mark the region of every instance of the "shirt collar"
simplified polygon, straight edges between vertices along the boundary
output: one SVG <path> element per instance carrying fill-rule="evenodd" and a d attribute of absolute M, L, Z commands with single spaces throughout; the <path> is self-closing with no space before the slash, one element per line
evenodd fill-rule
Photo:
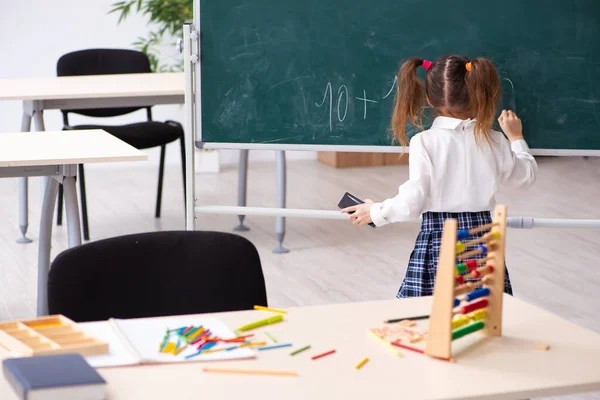
<path fill-rule="evenodd" d="M 462 120 L 460 119 L 442 116 L 439 116 L 433 121 L 432 128 L 437 128 L 454 130 L 458 128 L 459 126 L 464 125 L 475 122 L 475 120 L 473 119 Z"/>

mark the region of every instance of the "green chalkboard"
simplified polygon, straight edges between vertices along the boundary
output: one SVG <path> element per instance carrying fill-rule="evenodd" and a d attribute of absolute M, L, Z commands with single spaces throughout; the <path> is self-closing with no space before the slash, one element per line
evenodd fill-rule
<path fill-rule="evenodd" d="M 554 2 L 541 0 L 465 1 L 401 0 L 201 0 L 199 13 L 201 22 L 202 112 L 202 142 L 209 143 L 392 146 L 389 124 L 396 89 L 395 74 L 402 60 L 414 55 L 429 59 L 446 54 L 462 54 L 472 58 L 481 56 L 493 59 L 502 80 L 504 107 L 515 109 L 523 121 L 527 140 L 533 149 L 600 150 L 600 0 L 563 0 Z"/>

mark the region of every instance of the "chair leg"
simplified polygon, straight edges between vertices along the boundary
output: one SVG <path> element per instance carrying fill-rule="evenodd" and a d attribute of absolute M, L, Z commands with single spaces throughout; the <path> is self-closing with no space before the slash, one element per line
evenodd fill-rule
<path fill-rule="evenodd" d="M 63 188 L 62 184 L 59 184 L 58 192 L 57 205 L 57 225 L 60 226 L 62 225 L 63 202 Z"/>
<path fill-rule="evenodd" d="M 155 216 L 156 218 L 160 218 L 161 211 L 162 191 L 163 182 L 164 168 L 166 145 L 161 145 L 161 151 L 159 169 L 159 178 L 158 183 L 157 198 Z"/>
<path fill-rule="evenodd" d="M 88 241 L 90 240 L 88 219 L 87 206 L 86 192 L 85 188 L 84 165 L 79 163 L 78 168 L 78 179 L 80 188 L 81 206 L 82 220 L 83 234 L 84 240 Z"/>
<path fill-rule="evenodd" d="M 183 180 L 183 187 L 184 199 L 184 203 L 185 205 L 186 191 L 186 162 L 185 141 L 185 137 L 183 134 L 181 138 L 180 137 L 181 153 L 182 172 Z"/>

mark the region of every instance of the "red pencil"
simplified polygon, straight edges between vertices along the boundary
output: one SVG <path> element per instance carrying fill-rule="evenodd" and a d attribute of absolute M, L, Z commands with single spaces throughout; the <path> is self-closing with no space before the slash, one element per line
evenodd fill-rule
<path fill-rule="evenodd" d="M 391 343 L 391 344 L 397 347 L 398 347 L 415 352 L 422 354 L 425 354 L 423 349 L 422 351 L 422 349 L 406 345 L 396 341 L 395 341 Z M 447 358 L 432 356 L 430 357 L 449 362 L 455 362 L 455 360 L 451 358 Z"/>
<path fill-rule="evenodd" d="M 319 355 L 314 356 L 310 359 L 315 360 L 325 356 L 332 354 L 336 352 L 336 350 L 332 350 L 327 352 L 326 352 Z"/>

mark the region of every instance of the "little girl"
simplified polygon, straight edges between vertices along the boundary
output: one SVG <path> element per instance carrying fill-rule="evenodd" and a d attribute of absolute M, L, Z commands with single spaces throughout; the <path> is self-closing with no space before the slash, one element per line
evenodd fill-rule
<path fill-rule="evenodd" d="M 518 187 L 526 187 L 534 183 L 537 165 L 523 137 L 521 121 L 512 111 L 503 110 L 498 120 L 509 141 L 501 133 L 491 129 L 495 116 L 500 90 L 499 78 L 493 64 L 485 58 L 470 60 L 461 56 L 442 56 L 433 62 L 413 57 L 403 64 L 398 74 L 399 90 L 396 97 L 392 120 L 392 132 L 402 145 L 408 144 L 405 128 L 408 121 L 422 129 L 421 118 L 426 101 L 438 114 L 430 129 L 414 135 L 410 141 L 409 164 L 409 180 L 400 186 L 398 195 L 377 204 L 367 199 L 364 204 L 343 209 L 343 213 L 355 212 L 348 217 L 357 225 L 363 226 L 373 222 L 376 226 L 416 219 L 423 214 L 421 229 L 411 256 L 405 277 L 397 294 L 397 298 L 432 295 L 444 221 L 447 217 L 458 219 L 458 229 L 469 229 L 492 222 L 491 211 L 495 206 L 495 194 L 500 184 Z M 426 69 L 425 87 L 415 73 L 420 66 Z M 506 270 L 505 292 L 512 294 L 509 276 Z"/>

